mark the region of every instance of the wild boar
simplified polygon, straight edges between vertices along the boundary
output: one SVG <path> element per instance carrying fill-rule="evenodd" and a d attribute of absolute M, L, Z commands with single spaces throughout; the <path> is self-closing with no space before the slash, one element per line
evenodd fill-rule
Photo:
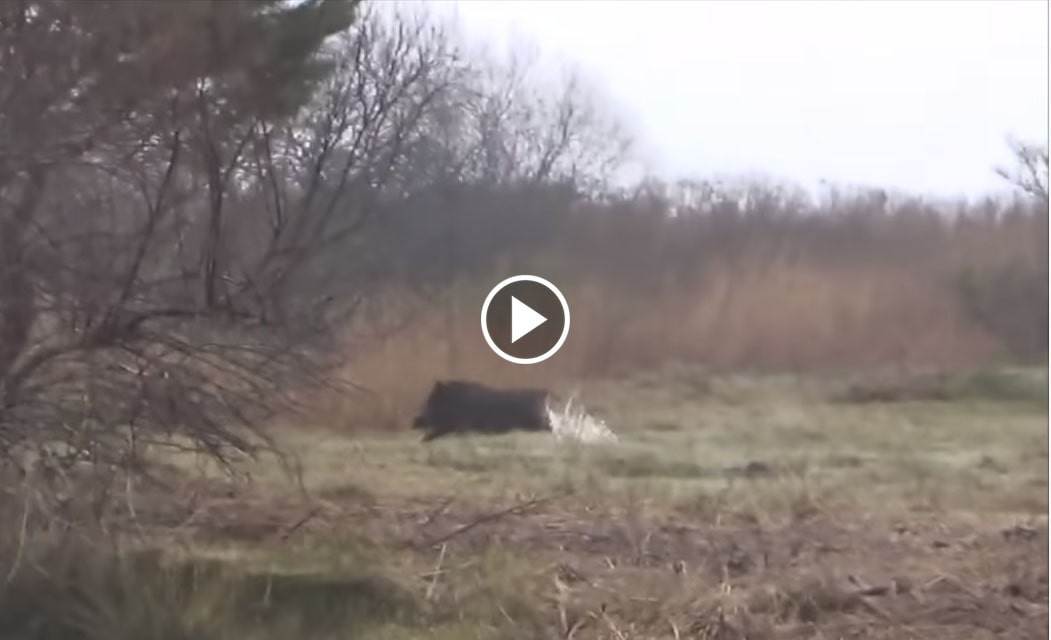
<path fill-rule="evenodd" d="M 428 441 L 452 433 L 474 432 L 490 434 L 505 433 L 516 430 L 537 431 L 547 431 L 551 429 L 547 416 L 547 405 L 548 391 L 539 389 L 495 389 L 477 383 L 464 381 L 437 381 L 433 387 L 420 414 L 414 419 L 413 428 L 426 431 L 423 441 Z"/>

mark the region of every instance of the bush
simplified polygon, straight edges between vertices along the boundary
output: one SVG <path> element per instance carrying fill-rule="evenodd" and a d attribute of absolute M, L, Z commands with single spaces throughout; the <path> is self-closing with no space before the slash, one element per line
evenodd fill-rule
<path fill-rule="evenodd" d="M 971 319 L 1002 342 L 1011 355 L 1024 362 L 1046 362 L 1048 351 L 1048 264 L 1034 265 L 1017 260 L 1001 266 L 981 269 L 969 266 L 958 274 L 956 286 L 963 308 Z"/>

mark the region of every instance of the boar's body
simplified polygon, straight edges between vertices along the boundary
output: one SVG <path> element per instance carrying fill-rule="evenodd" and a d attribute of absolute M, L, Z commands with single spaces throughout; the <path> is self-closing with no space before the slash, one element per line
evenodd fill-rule
<path fill-rule="evenodd" d="M 546 409 L 547 392 L 539 389 L 515 389 L 509 390 L 493 389 L 477 383 L 458 381 L 439 382 L 434 385 L 422 411 L 413 424 L 413 428 L 428 431 L 422 440 L 427 441 L 447 434 L 459 432 L 506 433 L 514 430 L 543 431 L 550 430 Z"/>

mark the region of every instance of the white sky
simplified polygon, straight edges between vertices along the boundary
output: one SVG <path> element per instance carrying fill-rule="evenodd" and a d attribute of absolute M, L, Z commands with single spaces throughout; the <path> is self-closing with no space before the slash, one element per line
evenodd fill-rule
<path fill-rule="evenodd" d="M 1008 162 L 1005 136 L 1042 143 L 1048 140 L 1048 1 L 1020 1 L 844 2 L 728 1 L 724 2 L 460 0 L 428 3 L 439 13 L 456 13 L 465 36 L 501 50 L 524 41 L 571 64 L 602 89 L 640 140 L 640 157 L 652 173 L 667 178 L 756 173 L 813 187 L 822 179 L 836 183 L 890 187 L 948 197 L 973 196 L 1003 187 L 992 166 Z"/>

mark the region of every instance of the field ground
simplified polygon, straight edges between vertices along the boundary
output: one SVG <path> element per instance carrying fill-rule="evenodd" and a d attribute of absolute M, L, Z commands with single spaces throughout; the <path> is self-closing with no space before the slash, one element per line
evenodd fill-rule
<path fill-rule="evenodd" d="M 579 397 L 621 437 L 618 444 L 595 445 L 561 442 L 546 434 L 449 438 L 424 445 L 416 434 L 350 435 L 326 425 L 282 429 L 280 439 L 299 458 L 300 487 L 270 459 L 242 467 L 254 483 L 184 480 L 175 502 L 138 500 L 136 535 L 166 541 L 154 574 L 96 578 L 88 597 L 92 633 L 71 638 L 604 638 L 778 639 L 783 638 L 1045 638 L 1048 632 L 1048 424 L 1046 371 L 1007 370 L 952 377 L 826 378 L 711 376 L 685 366 L 583 385 Z"/>

